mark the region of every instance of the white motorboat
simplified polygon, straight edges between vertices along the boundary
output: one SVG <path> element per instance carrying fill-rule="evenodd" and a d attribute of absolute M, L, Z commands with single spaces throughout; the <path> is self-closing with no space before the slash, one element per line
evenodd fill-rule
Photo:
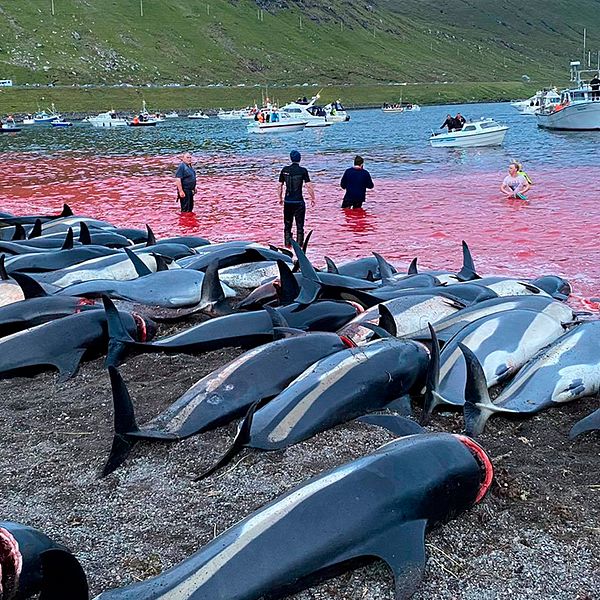
<path fill-rule="evenodd" d="M 179 118 L 179 114 L 177 112 L 173 111 L 169 112 L 170 113 L 165 114 L 165 118 L 168 119 L 170 119 Z"/>
<path fill-rule="evenodd" d="M 13 133 L 21 131 L 21 127 L 19 127 L 11 117 L 5 121 L 0 121 L 0 133 Z"/>
<path fill-rule="evenodd" d="M 405 112 L 419 112 L 421 109 L 421 107 L 417 104 L 407 104 L 404 108 Z"/>
<path fill-rule="evenodd" d="M 532 97 L 526 100 L 511 103 L 511 106 L 517 110 L 523 115 L 531 116 L 543 108 L 550 106 L 560 104 L 560 96 L 554 88 L 552 89 L 544 90 L 540 90 Z"/>
<path fill-rule="evenodd" d="M 338 100 L 325 106 L 324 109 L 326 112 L 327 120 L 333 122 L 346 122 L 350 120 L 350 116 L 345 109 L 340 100 Z"/>
<path fill-rule="evenodd" d="M 273 109 L 269 111 L 261 110 L 257 115 L 258 119 L 248 123 L 247 127 L 248 133 L 257 133 L 261 134 L 274 133 L 286 133 L 302 131 L 307 126 L 307 120 L 299 119 L 293 117 L 288 113 L 282 110 Z"/>
<path fill-rule="evenodd" d="M 221 120 L 241 120 L 247 117 L 248 111 L 250 109 L 242 109 L 236 110 L 224 111 L 220 109 L 217 114 L 217 117 Z"/>
<path fill-rule="evenodd" d="M 580 70 L 580 61 L 573 61 L 571 65 L 571 79 L 578 87 L 562 90 L 559 104 L 544 107 L 535 114 L 539 127 L 556 130 L 572 130 L 577 131 L 600 130 L 600 94 L 593 92 L 590 86 L 581 81 L 581 73 L 589 72 Z M 597 71 L 589 71 L 595 73 Z"/>
<path fill-rule="evenodd" d="M 208 119 L 209 117 L 201 110 L 196 112 L 189 115 L 188 114 L 188 119 L 198 120 L 201 119 Z"/>
<path fill-rule="evenodd" d="M 44 110 L 37 112 L 33 117 L 34 124 L 46 124 L 61 118 L 61 116 L 56 110 L 53 103 L 48 113 Z"/>
<path fill-rule="evenodd" d="M 465 123 L 462 129 L 450 132 L 440 133 L 433 133 L 429 140 L 432 147 L 460 147 L 464 148 L 471 147 L 497 146 L 502 144 L 508 127 L 497 123 L 491 119 L 481 119 L 477 121 Z"/>
<path fill-rule="evenodd" d="M 74 126 L 73 125 L 73 123 L 65 120 L 61 117 L 60 119 L 55 120 L 51 122 L 51 126 L 54 127 L 61 127 L 61 128 Z"/>
<path fill-rule="evenodd" d="M 306 122 L 306 128 L 326 127 L 332 125 L 333 122 L 327 119 L 327 111 L 322 107 L 314 104 L 321 97 L 318 93 L 308 102 L 291 102 L 281 108 L 281 110 L 286 112 L 293 117 Z"/>
<path fill-rule="evenodd" d="M 22 125 L 31 125 L 35 124 L 35 119 L 34 121 L 33 115 L 29 114 L 22 120 Z"/>
<path fill-rule="evenodd" d="M 92 126 L 97 127 L 120 127 L 127 126 L 127 122 L 126 119 L 118 117 L 117 113 L 114 111 L 108 111 L 92 117 L 88 117 L 88 121 Z"/>

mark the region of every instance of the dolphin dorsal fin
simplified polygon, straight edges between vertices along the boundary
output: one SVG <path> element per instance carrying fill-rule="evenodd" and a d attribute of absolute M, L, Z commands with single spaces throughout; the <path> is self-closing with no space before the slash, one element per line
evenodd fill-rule
<path fill-rule="evenodd" d="M 156 238 L 153 231 L 149 225 L 147 223 L 146 227 L 147 231 L 147 238 L 146 247 L 156 245 Z"/>
<path fill-rule="evenodd" d="M 136 271 L 139 277 L 140 277 L 152 274 L 152 272 L 140 258 L 134 253 L 126 247 L 123 249 L 133 264 Z"/>
<path fill-rule="evenodd" d="M 42 235 L 42 223 L 40 219 L 36 219 L 35 223 L 31 231 L 30 231 L 28 239 L 32 239 L 38 237 Z"/>
<path fill-rule="evenodd" d="M 85 222 L 81 221 L 80 224 L 80 228 L 79 241 L 84 245 L 91 245 L 92 241 L 89 229 Z"/>
<path fill-rule="evenodd" d="M 69 228 L 63 244 L 61 248 L 61 250 L 68 250 L 73 248 L 74 236 L 72 228 Z"/>
<path fill-rule="evenodd" d="M 414 275 L 418 274 L 418 266 L 417 268 L 418 257 L 415 257 L 411 262 L 408 268 L 407 274 L 410 275 Z"/>

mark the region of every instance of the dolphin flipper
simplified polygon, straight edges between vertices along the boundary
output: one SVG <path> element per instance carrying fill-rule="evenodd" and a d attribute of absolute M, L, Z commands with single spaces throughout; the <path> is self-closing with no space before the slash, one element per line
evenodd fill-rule
<path fill-rule="evenodd" d="M 319 283 L 313 280 L 310 280 L 305 278 L 300 289 L 300 293 L 298 295 L 295 299 L 295 301 L 302 305 L 307 305 L 313 303 L 318 297 L 321 290 L 321 287 Z"/>
<path fill-rule="evenodd" d="M 77 348 L 67 354 L 64 354 L 53 358 L 50 363 L 56 367 L 59 370 L 58 383 L 63 383 L 75 375 L 78 369 L 86 350 Z"/>
<path fill-rule="evenodd" d="M 42 581 L 39 600 L 88 600 L 89 594 L 87 578 L 79 562 L 71 552 L 57 548 L 53 548 L 42 552 L 40 556 Z"/>
<path fill-rule="evenodd" d="M 419 424 L 412 420 L 402 416 L 397 415 L 377 414 L 371 414 L 356 419 L 357 421 L 380 427 L 388 430 L 396 436 L 401 437 L 416 434 L 424 433 L 425 431 Z"/>
<path fill-rule="evenodd" d="M 572 440 L 584 433 L 597 430 L 600 430 L 600 409 L 597 409 L 589 415 L 576 423 L 572 428 L 569 434 L 569 438 Z"/>

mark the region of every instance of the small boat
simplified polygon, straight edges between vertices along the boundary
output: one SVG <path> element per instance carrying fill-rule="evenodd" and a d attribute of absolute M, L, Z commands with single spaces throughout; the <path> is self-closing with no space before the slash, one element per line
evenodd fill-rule
<path fill-rule="evenodd" d="M 21 131 L 22 128 L 18 126 L 14 123 L 0 123 L 0 133 L 15 133 Z"/>
<path fill-rule="evenodd" d="M 580 69 L 581 64 L 578 60 L 571 62 L 571 81 L 575 83 L 576 87 L 566 89 L 561 92 L 559 104 L 545 106 L 535 114 L 538 126 L 544 128 L 554 130 L 581 131 L 600 130 L 600 95 L 592 90 L 590 86 L 584 83 L 581 78 L 581 74 L 587 72 L 596 73 L 596 71 L 584 71 Z"/>
<path fill-rule="evenodd" d="M 92 126 L 100 128 L 113 127 L 120 127 L 127 126 L 127 122 L 124 118 L 120 118 L 115 111 L 109 111 L 107 112 L 101 113 L 96 116 L 92 117 L 88 117 L 88 121 Z"/>
<path fill-rule="evenodd" d="M 221 120 L 242 120 L 248 117 L 248 109 L 244 109 L 224 111 L 220 108 L 216 116 Z"/>
<path fill-rule="evenodd" d="M 421 108 L 418 104 L 408 104 L 404 107 L 404 111 L 407 112 L 418 112 L 422 109 Z"/>
<path fill-rule="evenodd" d="M 268 133 L 286 133 L 302 131 L 307 125 L 307 120 L 293 118 L 290 114 L 284 111 L 276 109 L 269 110 L 261 110 L 257 115 L 258 119 L 248 123 L 247 128 L 249 133 L 267 134 Z"/>
<path fill-rule="evenodd" d="M 381 110 L 385 113 L 401 113 L 405 111 L 404 107 L 400 104 L 390 104 L 384 103 Z"/>
<path fill-rule="evenodd" d="M 51 123 L 51 122 L 61 118 L 61 116 L 56 110 L 53 103 L 49 113 L 44 110 L 40 111 L 33 116 L 34 124 L 42 124 Z"/>
<path fill-rule="evenodd" d="M 350 117 L 342 104 L 340 99 L 325 106 L 324 107 L 328 121 L 335 122 L 346 122 L 350 121 Z"/>
<path fill-rule="evenodd" d="M 34 121 L 33 115 L 29 114 L 22 120 L 22 125 L 31 125 L 35 124 L 35 119 Z"/>
<path fill-rule="evenodd" d="M 54 127 L 69 127 L 73 126 L 73 123 L 69 121 L 63 120 L 62 117 L 59 119 L 51 122 L 51 126 Z"/>
<path fill-rule="evenodd" d="M 157 121 L 153 119 L 148 119 L 142 115 L 137 115 L 132 120 L 127 123 L 130 127 L 144 127 L 155 126 L 157 125 Z"/>
<path fill-rule="evenodd" d="M 179 114 L 177 112 L 173 111 L 169 112 L 170 113 L 165 114 L 165 119 L 170 119 L 179 118 Z"/>
<path fill-rule="evenodd" d="M 560 101 L 560 96 L 555 88 L 549 89 L 542 89 L 538 91 L 531 98 L 524 100 L 511 102 L 511 106 L 524 115 L 533 115 L 545 105 L 554 104 L 558 104 Z"/>
<path fill-rule="evenodd" d="M 188 114 L 188 119 L 198 120 L 201 119 L 208 119 L 209 117 L 201 110 L 200 110 L 196 112 L 189 115 Z"/>
<path fill-rule="evenodd" d="M 468 122 L 459 130 L 442 133 L 432 133 L 429 140 L 432 147 L 460 147 L 464 148 L 471 147 L 497 146 L 502 144 L 508 127 L 497 123 L 492 119 L 487 118 L 472 122 Z"/>
<path fill-rule="evenodd" d="M 307 122 L 306 127 L 308 128 L 327 127 L 332 125 L 332 121 L 327 121 L 327 113 L 324 108 L 315 104 L 320 97 L 317 93 L 309 102 L 291 102 L 283 106 L 281 110 L 300 120 L 304 120 Z"/>

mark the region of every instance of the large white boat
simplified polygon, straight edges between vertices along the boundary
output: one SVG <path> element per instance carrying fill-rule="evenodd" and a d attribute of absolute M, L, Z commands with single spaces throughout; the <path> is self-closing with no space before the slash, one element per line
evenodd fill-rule
<path fill-rule="evenodd" d="M 597 71 L 584 71 L 580 69 L 581 64 L 578 60 L 570 63 L 571 71 L 571 80 L 577 86 L 562 91 L 559 104 L 546 107 L 535 113 L 537 121 L 539 127 L 556 130 L 600 130 L 600 94 L 593 91 L 590 86 L 582 81 L 581 74 L 586 72 L 595 73 Z"/>
<path fill-rule="evenodd" d="M 94 127 L 120 127 L 127 126 L 127 120 L 119 117 L 115 111 L 108 111 L 92 117 L 88 117 L 87 121 Z"/>
<path fill-rule="evenodd" d="M 346 122 L 350 120 L 350 117 L 340 100 L 327 104 L 324 108 L 326 112 L 327 120 L 333 122 Z"/>
<path fill-rule="evenodd" d="M 450 132 L 442 133 L 433 133 L 429 140 L 432 147 L 459 147 L 463 148 L 474 147 L 496 146 L 502 144 L 508 127 L 497 123 L 491 119 L 482 119 L 477 121 L 465 123 L 462 129 Z"/>
<path fill-rule="evenodd" d="M 261 110 L 257 115 L 257 120 L 253 120 L 246 126 L 249 133 L 267 134 L 268 133 L 286 133 L 302 131 L 307 126 L 307 121 L 303 119 L 297 119 L 285 111 L 274 108 L 270 110 Z"/>
<path fill-rule="evenodd" d="M 309 102 L 291 102 L 283 106 L 281 110 L 290 114 L 291 116 L 301 120 L 306 121 L 306 128 L 326 127 L 332 125 L 333 122 L 327 119 L 327 113 L 324 108 L 315 104 L 320 97 L 317 93 Z"/>

